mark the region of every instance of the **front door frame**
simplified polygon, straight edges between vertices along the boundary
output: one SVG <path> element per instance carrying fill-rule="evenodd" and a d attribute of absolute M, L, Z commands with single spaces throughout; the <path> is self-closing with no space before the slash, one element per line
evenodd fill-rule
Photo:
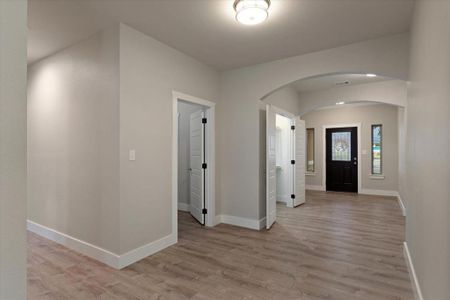
<path fill-rule="evenodd" d="M 172 211 L 172 231 L 173 233 L 178 231 L 178 102 L 179 100 L 201 105 L 206 107 L 205 115 L 207 119 L 206 134 L 205 138 L 206 140 L 205 150 L 207 167 L 206 172 L 206 179 L 205 186 L 206 190 L 205 199 L 205 204 L 207 211 L 205 218 L 205 226 L 212 227 L 216 225 L 215 210 L 215 103 L 210 101 L 175 91 L 172 91 L 173 110 L 172 119 L 173 121 L 172 126 Z"/>
<path fill-rule="evenodd" d="M 322 128 L 323 150 L 323 157 L 322 180 L 323 188 L 326 192 L 326 169 L 327 171 L 326 164 L 326 130 L 332 128 L 338 128 L 357 127 L 357 146 L 358 144 L 357 155 L 358 159 L 357 170 L 358 181 L 357 194 L 361 193 L 362 188 L 361 187 L 362 164 L 361 157 L 361 123 L 354 123 L 350 124 L 343 124 L 323 125 Z"/>

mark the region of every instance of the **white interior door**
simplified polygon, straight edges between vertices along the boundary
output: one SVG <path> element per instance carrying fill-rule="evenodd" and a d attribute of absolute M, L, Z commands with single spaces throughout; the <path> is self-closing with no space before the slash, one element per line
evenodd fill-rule
<path fill-rule="evenodd" d="M 204 172 L 202 168 L 204 153 L 204 130 L 202 122 L 204 115 L 204 111 L 197 111 L 199 112 L 192 113 L 190 117 L 190 214 L 202 224 L 204 224 L 204 214 L 202 213 L 204 202 L 203 204 L 204 194 Z"/>
<path fill-rule="evenodd" d="M 293 176 L 293 185 L 294 189 L 293 193 L 295 196 L 292 200 L 292 206 L 294 207 L 299 205 L 305 203 L 305 189 L 306 149 L 306 134 L 305 121 L 300 119 L 300 117 L 296 117 L 294 120 L 295 125 L 294 136 L 294 148 L 295 160 Z"/>
<path fill-rule="evenodd" d="M 266 228 L 268 229 L 272 226 L 276 219 L 276 114 L 269 104 L 266 107 Z"/>

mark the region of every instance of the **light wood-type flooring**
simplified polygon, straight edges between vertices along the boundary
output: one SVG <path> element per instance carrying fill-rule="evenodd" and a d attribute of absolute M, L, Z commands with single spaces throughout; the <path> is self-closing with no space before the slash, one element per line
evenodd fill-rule
<path fill-rule="evenodd" d="M 255 231 L 223 224 L 210 228 L 203 228 L 186 213 L 179 213 L 179 243 L 119 271 L 111 268 L 38 236 L 30 233 L 28 237 L 28 299 L 202 299 L 206 300 L 221 299 L 340 299 L 344 300 L 361 299 L 413 299 L 411 285 L 402 250 L 402 243 L 404 239 L 404 221 L 395 198 L 307 191 L 307 203 L 292 210 L 279 203 L 277 221 L 270 231 Z"/>

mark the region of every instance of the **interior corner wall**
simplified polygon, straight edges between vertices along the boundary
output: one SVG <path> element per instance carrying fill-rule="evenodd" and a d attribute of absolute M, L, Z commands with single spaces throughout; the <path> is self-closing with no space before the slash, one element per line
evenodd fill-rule
<path fill-rule="evenodd" d="M 265 152 L 262 137 L 264 135 L 265 121 L 261 111 L 260 100 L 272 92 L 297 80 L 323 74 L 347 72 L 362 73 L 374 73 L 403 80 L 408 79 L 409 35 L 401 34 L 307 54 L 225 72 L 221 74 L 221 95 L 218 125 L 220 138 L 218 142 L 220 165 L 221 210 L 223 214 L 254 220 L 260 220 L 265 217 L 265 165 L 261 157 Z"/>
<path fill-rule="evenodd" d="M 21 300 L 27 298 L 26 287 L 26 216 L 26 77 L 27 43 L 27 1 L 22 0 L 14 1 L 0 1 L 0 299 Z"/>
<path fill-rule="evenodd" d="M 107 30 L 102 31 L 53 55 L 43 59 L 29 66 L 28 85 L 28 216 L 29 220 L 80 240 L 114 253 L 119 253 L 119 89 L 119 27 L 115 26 Z"/>
<path fill-rule="evenodd" d="M 121 242 L 120 253 L 124 253 L 141 246 L 143 246 L 176 232 L 177 228 L 172 228 L 172 104 L 172 91 L 177 91 L 218 103 L 219 93 L 219 73 L 211 68 L 180 52 L 128 26 L 121 24 L 120 29 L 120 208 L 120 228 Z M 136 161 L 128 161 L 129 149 L 135 149 Z M 220 185 L 216 178 L 216 202 L 219 197 Z M 217 104 L 217 111 L 221 110 Z M 216 140 L 223 139 L 217 136 Z"/>
<path fill-rule="evenodd" d="M 274 92 L 263 99 L 264 103 L 271 104 L 286 111 L 291 113 L 297 117 L 300 113 L 300 104 L 298 92 L 292 87 L 288 85 Z"/>
<path fill-rule="evenodd" d="M 314 128 L 314 138 L 315 168 L 314 175 L 306 176 L 306 184 L 314 186 L 325 186 L 325 182 L 323 182 L 324 168 L 324 151 L 323 126 L 328 125 L 350 124 L 361 123 L 361 150 L 361 162 L 361 182 L 362 194 L 367 190 L 379 190 L 391 192 L 398 192 L 398 122 L 397 107 L 386 104 L 370 104 L 366 105 L 334 108 L 318 110 L 305 114 L 302 118 L 306 123 L 306 128 Z M 385 179 L 371 179 L 371 125 L 382 124 L 382 172 Z"/>
<path fill-rule="evenodd" d="M 406 195 L 407 190 L 406 185 L 406 146 L 407 124 L 407 107 L 398 107 L 398 175 L 399 181 L 398 186 L 398 190 L 400 198 L 407 212 L 408 206 Z"/>
<path fill-rule="evenodd" d="M 415 4 L 415 12 L 413 17 L 410 71 L 410 84 L 408 90 L 406 165 L 407 179 L 406 201 L 408 205 L 406 220 L 406 240 L 424 299 L 443 300 L 450 298 L 450 175 L 450 85 L 450 1 L 440 1 L 418 0 Z"/>

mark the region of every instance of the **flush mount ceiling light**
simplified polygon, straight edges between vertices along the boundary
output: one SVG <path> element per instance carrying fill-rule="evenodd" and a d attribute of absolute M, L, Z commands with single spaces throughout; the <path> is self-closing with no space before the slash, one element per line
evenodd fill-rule
<path fill-rule="evenodd" d="M 336 105 L 342 105 L 346 103 L 342 101 L 341 102 L 337 102 Z"/>
<path fill-rule="evenodd" d="M 369 73 L 365 75 L 368 77 L 377 77 L 377 75 L 372 73 Z"/>
<path fill-rule="evenodd" d="M 268 10 L 270 6 L 270 0 L 235 0 L 234 4 L 234 8 L 236 12 L 236 20 L 241 23 L 245 25 L 255 25 L 264 22 L 268 17 Z"/>

